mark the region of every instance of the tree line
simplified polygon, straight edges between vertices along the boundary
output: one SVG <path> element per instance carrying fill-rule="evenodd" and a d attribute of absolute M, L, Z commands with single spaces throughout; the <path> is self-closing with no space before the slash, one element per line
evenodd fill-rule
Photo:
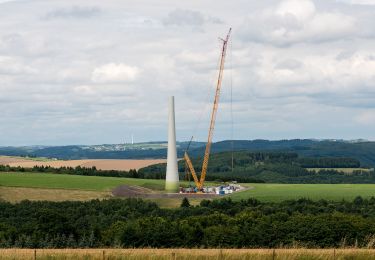
<path fill-rule="evenodd" d="M 94 176 L 113 177 L 136 178 L 145 178 L 154 179 L 152 175 L 146 177 L 143 173 L 139 173 L 136 169 L 131 169 L 128 171 L 106 170 L 98 170 L 95 166 L 91 167 L 83 167 L 79 166 L 75 167 L 64 167 L 56 168 L 48 166 L 35 166 L 30 168 L 17 166 L 18 167 L 13 167 L 6 165 L 0 165 L 0 172 L 20 172 L 41 173 L 64 174 L 73 175 Z"/>
<path fill-rule="evenodd" d="M 84 202 L 35 202 L 25 201 L 15 204 L 0 201 L 0 247 L 5 248 L 13 247 L 30 248 L 71 248 L 110 247 L 139 248 L 148 247 L 171 248 L 181 247 L 194 248 L 212 248 L 216 247 L 229 248 L 264 248 L 296 246 L 327 248 L 345 246 L 374 247 L 375 235 L 375 198 L 365 199 L 358 197 L 352 201 L 313 201 L 305 199 L 294 200 L 277 203 L 263 202 L 253 199 L 234 201 L 230 199 L 212 200 L 202 200 L 199 206 L 192 206 L 185 200 L 181 208 L 169 209 L 159 208 L 155 203 L 138 199 L 127 199 L 95 200 Z"/>
<path fill-rule="evenodd" d="M 307 157 L 303 158 L 300 158 L 296 161 L 303 167 L 308 168 L 358 168 L 360 167 L 360 163 L 357 159 L 349 158 L 332 158 L 328 157 L 324 158 L 314 158 Z"/>

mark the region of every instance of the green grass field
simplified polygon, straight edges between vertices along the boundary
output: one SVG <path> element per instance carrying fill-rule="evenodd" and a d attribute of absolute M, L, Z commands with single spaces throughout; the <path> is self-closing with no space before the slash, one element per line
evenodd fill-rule
<path fill-rule="evenodd" d="M 256 198 L 262 201 L 279 201 L 291 199 L 306 198 L 315 200 L 324 199 L 337 201 L 342 199 L 351 200 L 358 196 L 366 198 L 373 196 L 375 197 L 375 184 L 242 184 L 250 189 L 230 195 L 233 200 L 246 199 L 252 197 Z M 76 190 L 97 191 L 99 192 L 108 191 L 120 185 L 135 185 L 161 191 L 164 187 L 164 180 L 139 179 L 108 177 L 86 176 L 51 174 L 35 173 L 0 173 L 0 186 L 7 187 L 21 187 L 51 189 L 65 189 Z M 180 198 L 177 202 L 170 204 L 177 205 L 180 203 Z"/>
<path fill-rule="evenodd" d="M 158 190 L 162 190 L 164 186 L 164 180 L 157 180 L 124 178 L 110 177 L 88 176 L 69 175 L 59 174 L 31 173 L 0 173 L 0 186 L 17 187 L 47 188 L 64 189 L 88 190 L 103 191 L 112 189 L 120 185 L 135 185 Z"/>
<path fill-rule="evenodd" d="M 236 193 L 230 196 L 235 200 L 244 199 L 251 197 L 257 198 L 262 201 L 279 201 L 302 198 L 308 198 L 314 200 L 324 199 L 337 201 L 342 199 L 351 200 L 358 196 L 366 198 L 373 196 L 375 197 L 375 184 L 243 184 L 251 188 L 245 191 Z"/>

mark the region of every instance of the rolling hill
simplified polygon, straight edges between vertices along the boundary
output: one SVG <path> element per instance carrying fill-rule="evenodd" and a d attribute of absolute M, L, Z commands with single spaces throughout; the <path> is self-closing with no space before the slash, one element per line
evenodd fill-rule
<path fill-rule="evenodd" d="M 371 167 L 375 167 L 375 142 L 361 140 L 355 141 L 333 140 L 292 139 L 294 140 L 281 140 L 277 141 L 263 140 L 237 140 L 233 141 L 233 149 L 236 151 L 273 151 L 294 152 L 303 157 L 349 157 L 359 160 L 362 166 Z M 21 156 L 29 156 L 55 158 L 67 160 L 70 159 L 131 159 L 154 158 L 166 158 L 167 151 L 165 142 L 152 142 L 132 145 L 128 144 L 115 144 L 84 146 L 84 145 L 59 146 L 0 147 L 0 155 Z M 232 141 L 223 141 L 212 144 L 212 153 L 228 151 L 232 151 Z M 190 148 L 189 154 L 194 157 L 203 155 L 205 142 L 192 142 Z M 178 142 L 178 156 L 181 158 L 189 142 Z"/>

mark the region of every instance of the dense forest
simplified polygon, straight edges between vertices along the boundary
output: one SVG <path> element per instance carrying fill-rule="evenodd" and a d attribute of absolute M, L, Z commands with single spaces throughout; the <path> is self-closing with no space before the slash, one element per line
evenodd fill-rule
<path fill-rule="evenodd" d="M 264 203 L 251 199 L 236 202 L 226 199 L 210 201 L 204 200 L 197 206 L 193 207 L 185 200 L 181 207 L 176 209 L 161 209 L 155 203 L 134 199 L 79 202 L 35 202 L 25 201 L 15 204 L 0 202 L 0 247 L 52 248 L 99 247 L 187 247 L 208 248 L 212 247 L 235 248 L 250 247 L 248 248 L 292 246 L 317 247 L 339 247 L 344 246 L 375 247 L 375 198 L 365 199 L 358 197 L 352 202 L 343 201 L 335 202 L 321 200 L 316 202 L 304 199 L 274 203 Z"/>
<path fill-rule="evenodd" d="M 276 141 L 264 140 L 244 140 L 224 141 L 214 143 L 212 147 L 212 152 L 215 153 L 227 151 L 231 151 L 233 146 L 234 150 L 239 151 L 239 150 L 254 151 L 272 151 L 293 152 L 297 153 L 300 157 L 342 157 L 358 159 L 363 167 L 375 167 L 375 142 L 365 141 L 350 142 L 342 140 L 321 140 L 323 141 L 307 139 L 294 139 L 292 140 L 280 140 Z M 191 156 L 202 156 L 204 153 L 204 147 L 199 147 L 197 148 L 191 149 Z"/>
<path fill-rule="evenodd" d="M 264 182 L 269 183 L 375 183 L 375 173 L 373 170 L 369 171 L 364 171 L 360 169 L 360 161 L 350 158 L 309 158 L 299 157 L 298 153 L 275 152 L 254 152 L 241 151 L 233 153 L 233 171 L 232 168 L 232 152 L 222 152 L 211 155 L 206 180 L 211 181 L 236 181 L 246 183 L 260 183 Z M 164 176 L 166 168 L 166 164 L 157 164 L 139 170 L 139 174 L 145 176 Z M 197 172 L 201 172 L 202 158 L 193 159 L 193 163 Z M 182 159 L 179 163 L 179 170 L 181 178 L 186 179 L 184 175 L 185 171 L 185 164 Z M 347 175 L 333 168 L 354 168 L 353 172 Z M 324 168 L 317 171 L 311 171 L 305 168 Z"/>
<path fill-rule="evenodd" d="M 244 140 L 224 141 L 213 143 L 212 148 L 213 153 L 228 151 L 232 151 L 232 147 L 237 151 L 243 150 L 255 152 L 264 151 L 291 152 L 295 152 L 301 157 L 342 157 L 358 159 L 362 166 L 371 167 L 375 167 L 375 142 L 363 141 L 352 142 L 340 140 L 325 140 L 295 139 L 293 140 L 281 140 L 277 141 L 261 140 Z M 31 156 L 64 159 L 130 159 L 153 158 L 166 158 L 167 154 L 166 148 L 160 149 L 132 149 L 121 151 L 97 151 L 93 149 L 87 149 L 88 146 L 70 145 L 72 146 L 41 147 L 37 146 L 21 147 L 0 147 L 0 155 L 21 156 Z M 204 143 L 200 142 L 191 142 L 189 154 L 193 157 L 202 156 L 204 153 Z M 189 142 L 178 142 L 178 156 L 181 158 Z"/>

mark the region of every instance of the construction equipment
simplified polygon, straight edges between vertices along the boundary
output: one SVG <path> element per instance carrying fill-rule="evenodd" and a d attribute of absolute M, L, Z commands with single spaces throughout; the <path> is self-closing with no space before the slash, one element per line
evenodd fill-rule
<path fill-rule="evenodd" d="M 202 191 L 207 171 L 212 141 L 213 134 L 218 106 L 223 75 L 224 67 L 225 60 L 227 47 L 231 31 L 231 27 L 225 39 L 221 39 L 223 43 L 220 63 L 216 89 L 211 118 L 208 135 L 208 140 L 206 145 L 204 157 L 201 174 L 199 180 L 193 165 L 186 151 L 185 150 L 184 158 L 189 170 L 191 173 L 198 191 Z"/>

